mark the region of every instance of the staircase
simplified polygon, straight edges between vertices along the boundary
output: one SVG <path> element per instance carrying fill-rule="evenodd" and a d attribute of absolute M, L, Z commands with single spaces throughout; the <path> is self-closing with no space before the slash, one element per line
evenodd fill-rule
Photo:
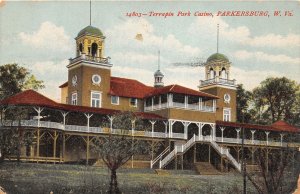
<path fill-rule="evenodd" d="M 159 167 L 160 169 L 165 167 L 170 161 L 172 161 L 177 154 L 180 153 L 184 154 L 187 150 L 195 144 L 197 136 L 194 133 L 194 135 L 187 143 L 180 146 L 175 146 L 174 150 L 169 153 L 163 160 L 160 160 Z"/>
<path fill-rule="evenodd" d="M 150 161 L 150 166 L 152 169 L 155 164 L 157 162 L 162 159 L 162 158 L 166 153 L 170 151 L 170 147 L 168 146 L 164 151 L 163 150 L 161 154 L 160 154 L 154 159 Z"/>
<path fill-rule="evenodd" d="M 222 173 L 218 171 L 213 165 L 208 162 L 198 162 L 194 164 L 195 168 L 195 170 L 199 173 L 197 174 L 206 175 L 219 175 Z"/>
<path fill-rule="evenodd" d="M 175 146 L 174 150 L 173 150 L 162 160 L 160 160 L 159 167 L 160 169 L 165 167 L 169 162 L 173 160 L 178 153 L 182 153 L 183 154 L 198 141 L 198 136 L 194 135 L 189 141 L 184 144 L 180 146 Z M 220 146 L 214 141 L 211 138 L 209 141 L 212 147 L 221 155 L 226 157 L 239 172 L 241 172 L 241 164 L 236 161 L 229 152 L 229 150 L 228 148 L 224 148 Z"/>

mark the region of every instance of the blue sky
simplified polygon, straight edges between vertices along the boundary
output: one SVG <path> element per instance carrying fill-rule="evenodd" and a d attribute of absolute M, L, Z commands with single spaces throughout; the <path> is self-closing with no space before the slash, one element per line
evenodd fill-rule
<path fill-rule="evenodd" d="M 199 84 L 199 80 L 204 79 L 204 68 L 174 67 L 171 63 L 193 61 L 197 59 L 205 60 L 212 54 L 216 52 L 216 25 L 220 24 L 220 37 L 219 52 L 227 55 L 232 63 L 231 78 L 242 84 L 248 89 L 252 89 L 268 76 L 285 76 L 300 83 L 300 1 L 283 2 L 245 1 L 208 1 L 200 2 L 190 1 L 164 2 L 98 1 L 92 1 L 92 25 L 101 29 L 106 37 L 105 56 L 110 56 L 113 64 L 112 75 L 136 79 L 148 85 L 153 85 L 153 74 L 157 68 L 157 50 L 161 51 L 161 70 L 165 74 L 164 83 L 168 84 L 177 83 L 195 89 Z M 58 86 L 67 80 L 67 69 L 68 59 L 75 57 L 75 38 L 78 32 L 89 24 L 89 1 L 23 1 L 11 2 L 0 0 L 0 64 L 16 62 L 26 67 L 40 79 L 44 80 L 46 87 L 42 92 L 53 99 L 58 100 L 60 96 Z M 134 11 L 143 13 L 156 12 L 172 12 L 176 15 L 178 11 L 190 11 L 192 16 L 188 17 L 127 17 L 126 14 Z M 270 17 L 216 17 L 217 11 L 268 11 Z M 275 10 L 292 12 L 293 16 L 274 17 L 273 14 Z M 197 17 L 192 15 L 197 11 L 212 13 L 215 17 Z M 135 39 L 136 34 L 143 34 L 143 42 Z"/>

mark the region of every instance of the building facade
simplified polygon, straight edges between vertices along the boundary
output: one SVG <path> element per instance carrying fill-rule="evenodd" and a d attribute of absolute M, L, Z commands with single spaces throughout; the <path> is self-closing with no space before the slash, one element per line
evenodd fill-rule
<path fill-rule="evenodd" d="M 33 144 L 22 147 L 22 159 L 33 161 L 72 162 L 84 160 L 88 163 L 99 159 L 90 147 L 95 139 L 103 138 L 104 142 L 107 135 L 119 135 L 119 129 L 115 129 L 113 124 L 114 114 L 121 112 L 132 112 L 149 124 L 150 128 L 140 131 L 128 130 L 127 136 L 136 140 L 147 142 L 152 150 L 150 156 L 140 156 L 131 161 L 132 166 L 154 168 L 191 168 L 195 165 L 201 169 L 208 164 L 214 168 L 223 171 L 230 168 L 241 171 L 241 164 L 240 160 L 242 144 L 241 129 L 245 129 L 245 146 L 248 163 L 255 164 L 254 156 L 258 146 L 276 150 L 284 146 L 288 146 L 297 149 L 300 144 L 286 139 L 290 135 L 299 135 L 299 129 L 289 125 L 283 121 L 279 121 L 270 126 L 242 124 L 236 122 L 236 84 L 230 73 L 231 63 L 227 57 L 220 53 L 215 53 L 208 58 L 205 64 L 205 80 L 200 80 L 199 90 L 195 90 L 175 84 L 164 86 L 164 74 L 158 69 L 154 74 L 154 86 L 148 86 L 136 80 L 111 76 L 113 66 L 110 62 L 109 57 L 105 57 L 105 37 L 99 28 L 88 26 L 79 32 L 76 38 L 76 46 L 75 57 L 69 60 L 67 82 L 61 85 L 61 103 L 57 103 L 34 91 L 28 90 L 10 97 L 0 102 L 3 118 L 0 126 L 8 129 L 12 127 L 21 128 L 24 136 L 28 133 L 34 134 L 34 140 Z M 4 115 L 16 106 L 27 107 L 28 111 L 27 119 L 15 121 Z M 109 122 L 109 126 L 103 126 L 105 120 Z M 201 174 L 204 170 L 199 170 Z"/>

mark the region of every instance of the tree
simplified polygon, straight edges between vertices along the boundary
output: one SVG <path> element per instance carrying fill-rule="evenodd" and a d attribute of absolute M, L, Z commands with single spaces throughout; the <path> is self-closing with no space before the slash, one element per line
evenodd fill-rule
<path fill-rule="evenodd" d="M 251 115 L 248 110 L 249 110 L 249 106 L 251 102 L 252 98 L 252 94 L 251 92 L 244 89 L 242 84 L 238 84 L 240 85 L 237 85 L 237 92 L 236 90 L 237 96 L 237 118 L 238 122 L 243 122 L 248 123 L 250 122 L 252 118 Z"/>
<path fill-rule="evenodd" d="M 7 64 L 0 66 L 0 100 L 8 97 L 27 89 L 31 89 L 36 90 L 44 88 L 43 81 L 36 80 L 35 76 L 30 73 L 26 68 L 18 66 L 18 64 L 15 63 L 11 64 Z M 11 128 L 6 128 L 0 127 L 0 162 L 4 160 L 5 156 L 12 153 L 16 153 L 19 160 L 20 156 L 20 149 L 21 145 L 25 143 L 28 144 L 32 138 L 25 138 L 28 136 L 23 136 L 20 127 L 16 128 L 10 127 Z M 5 107 L 1 107 L 1 122 L 3 122 L 3 112 L 4 108 L 6 108 L 5 115 L 6 119 L 13 121 L 17 121 L 20 123 L 21 119 L 25 118 L 28 114 L 28 109 L 23 107 Z"/>
<path fill-rule="evenodd" d="M 287 147 L 276 150 L 270 150 L 266 148 L 259 148 L 256 152 L 256 160 L 258 168 L 256 171 L 251 172 L 247 171 L 246 175 L 250 181 L 254 186 L 259 194 L 271 194 L 292 193 L 295 189 L 297 184 L 297 180 L 299 173 L 299 155 L 298 151 Z"/>
<path fill-rule="evenodd" d="M 299 104 L 300 86 L 294 81 L 288 79 L 284 77 L 280 78 L 268 78 L 260 83 L 262 84 L 253 90 L 254 103 L 256 108 L 261 111 L 261 116 L 267 120 L 273 122 L 280 120 L 287 120 L 292 118 L 298 115 L 299 116 Z"/>
<path fill-rule="evenodd" d="M 145 129 L 145 126 L 142 120 L 138 118 L 132 113 L 128 112 L 123 112 L 125 113 L 120 113 L 113 116 L 113 129 L 120 130 L 117 135 L 109 135 L 106 139 L 98 140 L 94 143 L 94 147 L 95 151 L 99 154 L 105 164 L 110 170 L 111 173 L 110 178 L 110 184 L 109 193 L 121 193 L 118 187 L 117 176 L 117 169 L 118 169 L 132 158 L 133 155 L 137 154 L 148 153 L 148 147 L 146 143 L 138 140 L 134 140 L 133 137 L 129 136 L 131 132 L 128 130 L 138 130 Z"/>
<path fill-rule="evenodd" d="M 15 63 L 11 64 L 7 64 L 0 66 L 0 99 L 3 99 L 20 92 L 27 89 L 32 89 L 36 90 L 44 88 L 43 81 L 39 80 L 36 80 L 35 76 L 30 73 L 26 68 L 22 67 Z"/>

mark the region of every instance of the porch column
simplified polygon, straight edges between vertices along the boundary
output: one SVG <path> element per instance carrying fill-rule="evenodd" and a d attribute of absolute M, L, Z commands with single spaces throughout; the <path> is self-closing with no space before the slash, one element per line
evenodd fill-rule
<path fill-rule="evenodd" d="M 137 120 L 133 120 L 131 121 L 132 127 L 132 131 L 131 129 L 132 137 L 134 135 L 135 125 L 135 121 Z"/>
<path fill-rule="evenodd" d="M 216 100 L 214 98 L 213 103 L 213 112 L 216 112 Z"/>
<path fill-rule="evenodd" d="M 242 129 L 238 128 L 240 129 L 235 129 L 237 133 L 237 143 L 239 143 L 240 137 L 240 130 Z"/>
<path fill-rule="evenodd" d="M 221 131 L 221 141 L 224 142 L 223 137 L 223 133 L 225 129 L 225 127 L 220 127 Z"/>
<path fill-rule="evenodd" d="M 204 125 L 203 123 L 197 123 L 198 129 L 199 133 L 198 131 L 199 136 L 199 140 L 203 140 L 202 129 Z"/>
<path fill-rule="evenodd" d="M 58 136 L 57 131 L 54 131 L 53 142 L 53 157 L 55 160 L 56 156 L 56 152 L 57 140 Z M 55 165 L 55 162 L 54 163 Z"/>
<path fill-rule="evenodd" d="M 212 140 L 215 141 L 216 139 L 216 125 L 215 124 L 211 124 L 212 132 Z"/>
<path fill-rule="evenodd" d="M 168 122 L 166 121 L 164 121 L 165 127 L 165 137 L 167 137 L 167 136 Z"/>
<path fill-rule="evenodd" d="M 255 130 L 251 130 L 252 136 L 252 144 L 254 144 L 254 133 L 257 131 Z"/>
<path fill-rule="evenodd" d="M 202 110 L 202 98 L 200 96 L 199 99 L 198 106 L 199 110 Z"/>
<path fill-rule="evenodd" d="M 87 166 L 89 161 L 89 157 L 90 143 L 90 138 L 88 134 L 86 141 L 86 164 Z"/>
<path fill-rule="evenodd" d="M 154 131 L 154 123 L 155 125 L 156 121 L 150 121 L 150 122 L 152 126 L 152 132 L 151 136 L 153 137 Z"/>
<path fill-rule="evenodd" d="M 169 125 L 170 133 L 170 138 L 174 137 L 173 136 L 173 133 L 172 128 L 173 124 L 177 121 L 171 120 L 170 121 L 170 127 Z"/>
<path fill-rule="evenodd" d="M 188 106 L 188 96 L 185 95 L 184 98 L 184 102 L 185 110 Z"/>
<path fill-rule="evenodd" d="M 159 97 L 159 108 L 161 108 L 161 94 Z"/>
<path fill-rule="evenodd" d="M 87 121 L 87 128 L 89 133 L 90 123 L 90 118 L 94 115 L 92 114 L 91 114 L 87 113 L 89 114 L 84 113 L 85 117 L 86 115 Z"/>
<path fill-rule="evenodd" d="M 268 139 L 269 134 L 270 132 L 269 131 L 265 131 L 266 136 L 267 146 L 269 144 Z"/>
<path fill-rule="evenodd" d="M 184 139 L 187 139 L 188 127 L 189 126 L 191 122 L 183 122 L 184 128 Z"/>
<path fill-rule="evenodd" d="M 40 147 L 40 130 L 38 127 L 37 132 L 37 154 L 36 155 L 38 159 L 37 158 L 37 163 L 39 159 Z"/>
<path fill-rule="evenodd" d="M 283 138 L 284 134 L 282 133 L 280 134 L 281 138 L 281 146 L 283 146 Z"/>
<path fill-rule="evenodd" d="M 34 106 L 34 110 L 38 113 L 38 127 L 40 127 L 40 122 L 41 112 L 42 112 L 44 108 L 39 108 L 41 107 L 35 108 Z"/>
<path fill-rule="evenodd" d="M 132 137 L 132 146 L 134 142 L 134 136 L 135 124 L 136 120 L 135 119 L 131 121 L 132 127 L 131 131 Z M 134 164 L 133 166 L 133 161 L 134 155 L 132 155 L 131 158 L 131 168 L 133 168 Z"/>
<path fill-rule="evenodd" d="M 63 162 L 65 162 L 65 146 L 66 142 L 65 133 L 64 131 L 62 135 L 63 135 L 62 139 L 63 138 L 62 153 Z"/>
<path fill-rule="evenodd" d="M 171 107 L 173 106 L 173 94 L 169 93 L 171 94 L 168 94 L 168 106 Z"/>
<path fill-rule="evenodd" d="M 61 113 L 63 117 L 63 130 L 65 130 L 66 120 L 66 116 L 70 113 L 68 112 L 61 111 Z"/>
<path fill-rule="evenodd" d="M 154 99 L 155 98 L 151 97 L 151 109 L 153 112 Z"/>
<path fill-rule="evenodd" d="M 110 133 L 113 133 L 113 123 L 114 117 L 112 116 L 107 116 L 110 121 Z"/>

